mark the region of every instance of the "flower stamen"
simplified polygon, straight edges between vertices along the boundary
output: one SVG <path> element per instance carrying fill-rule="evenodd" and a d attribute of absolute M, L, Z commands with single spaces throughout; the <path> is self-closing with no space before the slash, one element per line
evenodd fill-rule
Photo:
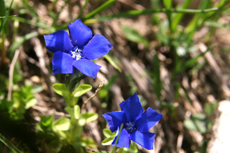
<path fill-rule="evenodd" d="M 69 52 L 73 59 L 78 60 L 82 58 L 82 50 L 77 47 L 75 48 Z"/>
<path fill-rule="evenodd" d="M 128 122 L 124 125 L 126 126 L 125 129 L 129 132 L 127 133 L 132 133 L 135 129 L 136 131 L 135 123 L 133 122 Z"/>

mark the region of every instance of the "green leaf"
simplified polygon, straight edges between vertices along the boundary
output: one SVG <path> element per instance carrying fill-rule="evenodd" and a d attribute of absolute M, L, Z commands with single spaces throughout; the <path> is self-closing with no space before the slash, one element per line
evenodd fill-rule
<path fill-rule="evenodd" d="M 199 59 L 205 55 L 209 50 L 210 52 L 210 48 L 211 49 L 215 46 L 209 46 L 211 47 L 207 47 L 209 48 L 204 52 L 201 53 L 195 57 L 190 59 L 187 61 L 186 62 L 181 69 L 181 71 L 182 71 L 188 68 L 193 67 L 198 60 Z"/>
<path fill-rule="evenodd" d="M 198 131 L 197 127 L 194 122 L 194 121 L 190 119 L 186 119 L 184 122 L 185 127 L 191 130 Z"/>
<path fill-rule="evenodd" d="M 206 119 L 206 115 L 201 113 L 197 113 L 195 114 L 190 117 L 196 120 L 205 120 Z"/>
<path fill-rule="evenodd" d="M 102 141 L 102 145 L 106 146 L 107 145 L 111 145 L 114 139 L 114 137 L 109 137 L 107 138 Z"/>
<path fill-rule="evenodd" d="M 108 54 L 103 57 L 116 69 L 121 73 L 122 71 L 119 67 L 114 61 L 110 55 Z"/>
<path fill-rule="evenodd" d="M 77 105 L 75 105 L 74 108 L 74 117 L 77 119 L 79 119 L 80 115 L 80 107 Z"/>
<path fill-rule="evenodd" d="M 201 113 L 198 113 L 193 115 L 189 118 L 191 119 L 186 119 L 184 122 L 185 127 L 191 130 L 193 130 L 197 131 L 201 133 L 207 133 L 208 130 L 207 127 L 208 120 L 206 119 L 206 115 Z"/>
<path fill-rule="evenodd" d="M 126 150 L 127 149 L 128 153 L 138 153 L 138 149 L 136 143 L 132 142 L 130 146 L 130 148 L 124 148 Z"/>
<path fill-rule="evenodd" d="M 85 112 L 87 113 L 82 113 L 79 120 L 79 125 L 83 126 L 88 123 L 93 121 L 97 120 L 98 116 L 98 114 L 93 112 Z"/>
<path fill-rule="evenodd" d="M 172 110 L 174 110 L 179 106 L 175 103 L 171 103 L 162 101 L 161 100 L 160 105 L 162 108 L 166 108 Z"/>
<path fill-rule="evenodd" d="M 4 0 L 1 0 L 0 7 L 0 12 L 1 12 L 0 16 L 4 16 L 7 18 L 3 18 L 2 22 L 1 20 L 0 33 L 1 33 L 4 26 L 6 22 L 8 17 L 11 10 L 12 5 L 14 1 L 14 0 L 11 1 L 10 8 L 9 6 L 7 13 L 5 10 L 5 5 Z"/>
<path fill-rule="evenodd" d="M 85 138 L 80 138 L 76 140 L 78 141 L 76 142 L 79 142 L 82 146 L 87 147 L 97 147 L 97 145 L 94 141 L 93 139 Z"/>
<path fill-rule="evenodd" d="M 43 91 L 43 87 L 40 85 L 36 85 L 38 86 L 33 86 L 32 90 L 30 91 L 33 93 L 37 93 Z"/>
<path fill-rule="evenodd" d="M 68 106 L 64 108 L 66 109 L 65 110 L 69 115 L 70 113 L 71 118 L 75 117 L 74 116 L 74 112 L 73 108 L 72 108 Z"/>
<path fill-rule="evenodd" d="M 57 153 L 61 151 L 63 144 L 59 141 L 61 140 L 52 140 L 47 146 L 48 150 L 46 151 L 49 152 Z"/>
<path fill-rule="evenodd" d="M 5 5 L 5 1 L 4 0 L 0 0 L 0 17 L 5 16 L 6 12 Z"/>
<path fill-rule="evenodd" d="M 28 109 L 35 105 L 36 105 L 37 101 L 37 100 L 38 99 L 34 98 L 32 99 L 27 102 L 26 101 L 25 109 Z"/>
<path fill-rule="evenodd" d="M 149 43 L 147 39 L 139 34 L 136 30 L 130 27 L 122 25 L 121 27 L 123 31 L 124 34 L 128 40 L 138 43 L 140 43 L 144 44 L 144 46 L 148 47 L 149 45 Z"/>
<path fill-rule="evenodd" d="M 216 102 L 212 103 L 206 103 L 204 106 L 204 110 L 206 114 L 210 116 L 211 114 L 212 116 L 213 111 L 217 108 L 218 104 L 219 103 Z"/>
<path fill-rule="evenodd" d="M 43 115 L 44 116 L 40 116 L 41 120 L 39 123 L 40 123 L 44 126 L 47 127 L 51 126 L 53 119 L 54 115 L 47 116 Z"/>
<path fill-rule="evenodd" d="M 172 0 L 163 0 L 164 5 L 166 9 L 171 9 L 172 7 Z"/>
<path fill-rule="evenodd" d="M 80 84 L 80 85 L 76 87 L 73 93 L 73 96 L 76 97 L 80 97 L 81 96 L 92 89 L 92 86 L 87 84 Z"/>
<path fill-rule="evenodd" d="M 104 128 L 106 129 L 103 129 L 103 133 L 106 138 L 113 136 L 114 138 L 115 134 L 116 133 L 112 133 L 109 129 Z"/>
<path fill-rule="evenodd" d="M 71 95 L 67 89 L 65 84 L 58 83 L 54 83 L 56 84 L 53 84 L 53 88 L 56 93 L 66 98 L 70 98 Z"/>
<path fill-rule="evenodd" d="M 70 119 L 66 118 L 67 117 L 62 117 L 60 118 L 54 122 L 54 125 L 55 129 L 63 131 L 69 130 L 70 124 Z"/>
<path fill-rule="evenodd" d="M 175 31 L 182 18 L 184 14 L 182 13 L 178 14 L 176 14 L 176 15 L 173 19 L 172 26 L 172 30 Z M 192 1 L 193 0 L 185 0 L 182 6 L 182 10 L 183 9 L 187 8 Z"/>

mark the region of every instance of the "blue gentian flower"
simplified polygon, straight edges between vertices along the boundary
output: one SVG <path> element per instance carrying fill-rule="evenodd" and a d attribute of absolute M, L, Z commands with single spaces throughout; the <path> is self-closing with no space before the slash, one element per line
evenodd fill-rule
<path fill-rule="evenodd" d="M 54 52 L 52 63 L 53 65 L 53 74 L 59 74 L 57 73 L 68 74 L 72 74 L 74 68 L 78 69 L 82 73 L 95 79 L 97 74 L 101 66 L 98 65 L 90 61 L 101 57 L 107 54 L 112 47 L 109 41 L 103 36 L 99 34 L 92 36 L 92 32 L 90 28 L 83 24 L 81 20 L 77 19 L 72 23 L 69 24 L 68 27 L 70 35 L 70 39 L 67 32 L 63 30 L 58 31 L 54 33 L 48 35 L 44 35 L 46 46 L 49 51 Z"/>
<path fill-rule="evenodd" d="M 112 145 L 114 145 L 119 132 L 119 131 L 121 124 L 123 124 L 123 128 L 120 135 L 117 145 L 117 147 L 122 147 L 129 148 L 131 140 L 135 142 L 141 146 L 149 150 L 152 150 L 154 141 L 155 133 L 149 133 L 150 128 L 154 126 L 162 117 L 162 114 L 160 114 L 156 111 L 149 107 L 143 114 L 143 109 L 138 97 L 136 93 L 134 95 L 130 97 L 125 101 L 124 100 L 120 105 L 121 111 L 112 112 L 106 113 L 102 115 L 106 120 L 109 126 L 111 131 L 113 132 L 117 131 L 116 135 L 112 143 Z"/>

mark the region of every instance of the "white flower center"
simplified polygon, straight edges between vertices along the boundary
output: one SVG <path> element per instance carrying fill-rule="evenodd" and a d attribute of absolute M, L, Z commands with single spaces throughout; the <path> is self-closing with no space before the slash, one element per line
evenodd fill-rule
<path fill-rule="evenodd" d="M 78 60 L 82 58 L 82 50 L 78 48 L 73 48 L 75 49 L 70 51 L 70 55 L 71 55 L 73 59 Z"/>

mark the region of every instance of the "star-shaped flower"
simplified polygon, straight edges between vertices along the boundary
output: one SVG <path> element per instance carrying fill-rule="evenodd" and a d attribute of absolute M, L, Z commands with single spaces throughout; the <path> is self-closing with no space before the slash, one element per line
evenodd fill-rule
<path fill-rule="evenodd" d="M 59 74 L 57 73 L 68 74 L 72 74 L 74 68 L 78 69 L 82 73 L 95 79 L 97 74 L 101 66 L 98 65 L 90 61 L 101 57 L 107 54 L 112 47 L 109 41 L 103 36 L 99 34 L 92 36 L 92 32 L 90 28 L 83 24 L 81 20 L 77 19 L 72 23 L 69 24 L 68 27 L 70 35 L 70 39 L 67 32 L 63 30 L 58 31 L 52 34 L 44 35 L 46 46 L 49 51 L 54 52 L 52 63 L 53 67 L 53 74 Z"/>
<path fill-rule="evenodd" d="M 127 100 L 120 103 L 121 111 L 111 112 L 103 114 L 103 116 L 106 120 L 109 126 L 111 131 L 113 132 L 117 131 L 117 133 L 112 143 L 112 145 L 114 145 L 119 132 L 119 131 L 121 124 L 123 124 L 123 128 L 120 135 L 118 142 L 116 146 L 118 147 L 122 147 L 129 148 L 131 140 L 135 142 L 145 148 L 149 150 L 152 150 L 154 141 L 155 133 L 149 133 L 150 128 L 154 126 L 162 117 L 162 114 L 160 114 L 156 111 L 149 107 L 143 114 L 143 109 L 138 97 L 136 93 L 134 95 L 128 98 Z"/>

